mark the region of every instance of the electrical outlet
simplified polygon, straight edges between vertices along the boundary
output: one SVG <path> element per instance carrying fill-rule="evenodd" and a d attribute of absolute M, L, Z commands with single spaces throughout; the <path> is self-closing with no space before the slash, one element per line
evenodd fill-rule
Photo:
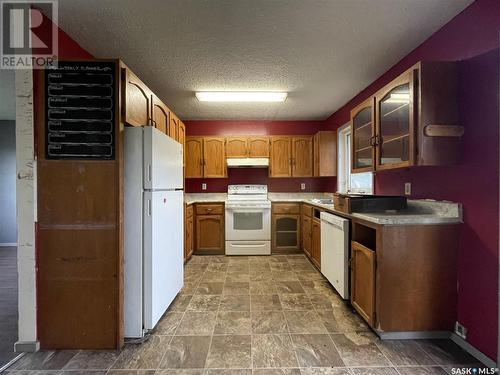
<path fill-rule="evenodd" d="M 459 336 L 465 340 L 466 339 L 467 329 L 461 324 L 457 321 L 455 323 L 455 333 Z"/>
<path fill-rule="evenodd" d="M 405 195 L 411 195 L 411 184 L 412 183 L 408 182 L 406 183 L 405 183 L 404 187 Z"/>
<path fill-rule="evenodd" d="M 305 183 L 301 183 L 300 186 L 301 190 L 305 190 L 306 188 L 306 184 Z"/>
<path fill-rule="evenodd" d="M 206 190 L 207 188 L 207 184 L 206 183 L 202 183 L 202 187 L 201 185 L 202 190 Z"/>

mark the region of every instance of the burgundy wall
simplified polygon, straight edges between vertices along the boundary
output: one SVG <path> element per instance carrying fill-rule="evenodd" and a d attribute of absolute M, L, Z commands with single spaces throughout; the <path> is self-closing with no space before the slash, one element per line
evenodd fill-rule
<path fill-rule="evenodd" d="M 419 60 L 447 60 L 460 61 L 460 95 L 461 123 L 466 129 L 463 143 L 461 164 L 456 167 L 422 167 L 396 171 L 378 172 L 375 178 L 375 189 L 377 194 L 404 194 L 404 182 L 412 182 L 412 197 L 446 199 L 463 203 L 465 223 L 462 227 L 459 254 L 458 320 L 468 328 L 467 341 L 493 359 L 497 357 L 498 289 L 499 167 L 499 62 L 500 0 L 478 0 L 456 17 L 330 117 L 326 122 L 326 128 L 333 129 L 349 121 L 349 114 L 351 109 Z"/>
<path fill-rule="evenodd" d="M 336 187 L 336 178 L 332 177 L 312 178 L 268 178 L 268 169 L 248 169 L 228 169 L 228 178 L 222 179 L 186 179 L 185 192 L 226 192 L 228 184 L 244 184 L 248 183 L 261 184 L 267 184 L 270 192 L 297 192 L 301 191 L 312 192 L 335 191 Z M 306 135 L 315 133 L 323 128 L 323 121 L 185 121 L 187 135 L 217 135 L 221 136 L 238 135 Z M 200 187 L 203 182 L 207 183 L 207 191 L 202 191 Z M 306 190 L 300 190 L 300 183 L 306 183 Z"/>

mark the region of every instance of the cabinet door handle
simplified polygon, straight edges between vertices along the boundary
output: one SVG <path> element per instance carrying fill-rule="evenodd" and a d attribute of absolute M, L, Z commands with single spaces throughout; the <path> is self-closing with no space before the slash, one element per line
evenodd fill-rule
<path fill-rule="evenodd" d="M 206 211 L 209 212 L 213 211 L 213 209 L 211 208 L 207 208 Z"/>

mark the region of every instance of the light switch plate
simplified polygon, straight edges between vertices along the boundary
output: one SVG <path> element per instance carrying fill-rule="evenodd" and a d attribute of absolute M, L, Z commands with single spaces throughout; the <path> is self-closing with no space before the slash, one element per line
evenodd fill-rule
<path fill-rule="evenodd" d="M 206 190 L 207 188 L 207 184 L 206 183 L 202 183 L 202 187 L 201 185 L 202 190 Z"/>
<path fill-rule="evenodd" d="M 411 184 L 412 183 L 409 182 L 405 183 L 404 188 L 405 191 L 405 195 L 411 195 Z"/>
<path fill-rule="evenodd" d="M 306 188 L 306 184 L 305 183 L 301 183 L 300 186 L 301 190 L 305 190 Z"/>

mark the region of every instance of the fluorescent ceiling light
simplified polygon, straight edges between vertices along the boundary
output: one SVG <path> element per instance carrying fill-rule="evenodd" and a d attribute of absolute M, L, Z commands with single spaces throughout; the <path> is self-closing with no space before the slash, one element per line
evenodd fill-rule
<path fill-rule="evenodd" d="M 220 102 L 284 102 L 287 97 L 287 92 L 257 92 L 251 91 L 245 92 L 223 91 L 221 92 L 196 92 L 196 96 L 199 101 Z"/>
<path fill-rule="evenodd" d="M 384 101 L 387 103 L 401 103 L 401 104 L 410 102 L 410 94 L 408 93 L 394 93 L 390 94 L 389 98 Z"/>

